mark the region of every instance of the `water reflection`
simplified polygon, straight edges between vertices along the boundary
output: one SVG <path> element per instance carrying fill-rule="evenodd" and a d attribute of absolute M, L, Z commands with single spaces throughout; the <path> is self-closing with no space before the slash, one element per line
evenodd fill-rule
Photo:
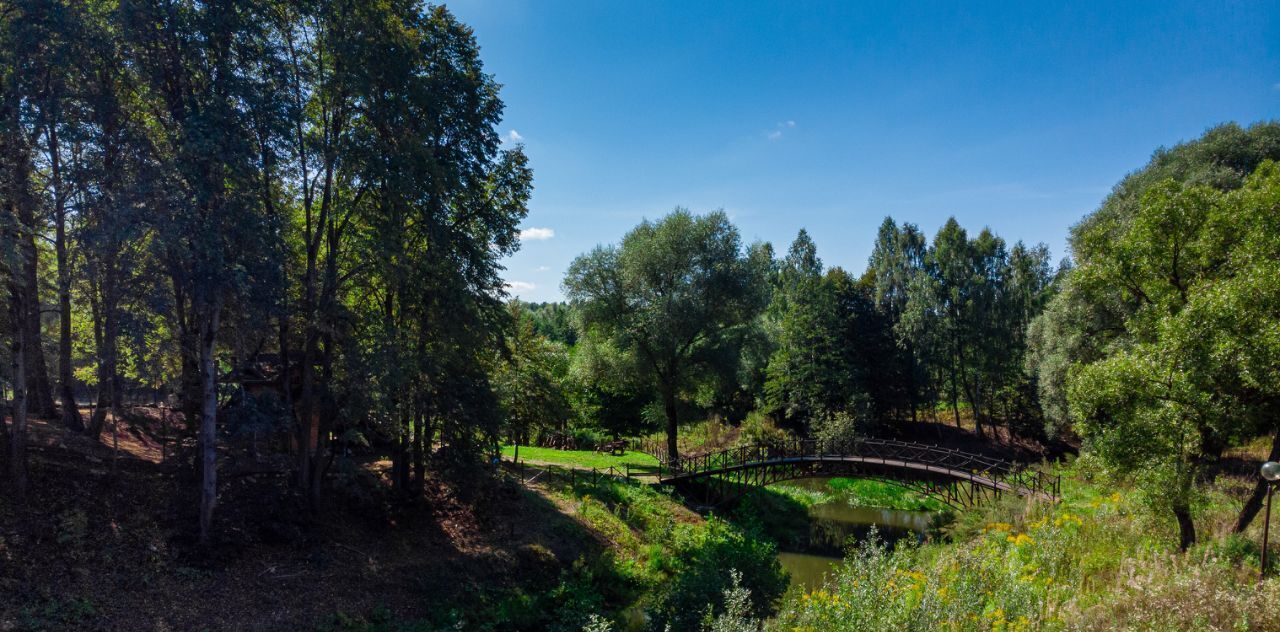
<path fill-rule="evenodd" d="M 851 543 L 865 539 L 874 527 L 882 540 L 893 543 L 905 537 L 923 538 L 935 514 L 931 512 L 859 507 L 851 506 L 844 496 L 836 494 L 830 501 L 816 504 L 809 508 L 809 531 L 804 541 L 795 546 L 785 547 L 778 555 L 779 561 L 791 576 L 792 583 L 801 585 L 807 590 L 813 590 L 822 586 L 825 576 L 840 563 L 846 547 Z M 829 492 L 826 479 L 803 479 L 788 482 L 787 485 L 818 491 Z"/>

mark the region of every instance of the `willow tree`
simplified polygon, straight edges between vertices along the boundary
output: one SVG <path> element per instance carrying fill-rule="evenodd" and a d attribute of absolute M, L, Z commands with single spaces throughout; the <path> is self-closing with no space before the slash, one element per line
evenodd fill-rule
<path fill-rule="evenodd" d="M 584 328 L 610 339 L 620 349 L 636 356 L 640 365 L 653 375 L 666 422 L 667 450 L 671 459 L 678 459 L 679 400 L 696 379 L 699 370 L 736 355 L 719 352 L 759 314 L 766 300 L 766 273 L 770 264 L 766 249 L 756 246 L 744 250 L 739 233 L 722 211 L 696 216 L 680 208 L 656 222 L 644 221 L 625 235 L 620 245 L 598 247 L 574 260 L 563 283 L 568 297 L 580 314 Z"/>

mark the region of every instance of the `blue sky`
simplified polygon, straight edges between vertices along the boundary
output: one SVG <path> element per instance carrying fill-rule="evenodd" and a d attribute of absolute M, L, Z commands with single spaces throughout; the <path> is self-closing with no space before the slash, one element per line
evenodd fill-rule
<path fill-rule="evenodd" d="M 507 114 L 500 131 L 525 146 L 535 172 L 535 188 L 521 251 L 505 262 L 513 293 L 527 300 L 560 300 L 562 275 L 573 258 L 601 243 L 615 243 L 641 219 L 659 217 L 679 205 L 700 212 L 724 208 L 748 241 L 765 240 L 784 250 L 802 226 L 813 235 L 823 261 L 861 274 L 882 217 L 914 222 L 931 236 L 952 214 L 971 232 L 987 226 L 1009 241 L 1045 242 L 1056 259 L 1065 255 L 1067 229 L 1097 205 L 1122 175 L 1144 164 L 1155 148 L 1194 138 L 1214 124 L 1280 118 L 1280 2 L 955 2 L 590 2 L 461 0 L 448 7 L 475 30 L 487 69 L 502 85 Z"/>

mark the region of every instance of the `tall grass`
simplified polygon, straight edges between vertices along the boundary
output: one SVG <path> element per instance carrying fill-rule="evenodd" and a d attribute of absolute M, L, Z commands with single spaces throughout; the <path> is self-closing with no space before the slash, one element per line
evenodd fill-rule
<path fill-rule="evenodd" d="M 1058 505 L 1013 500 L 975 512 L 962 513 L 951 528 L 951 542 L 918 546 L 905 542 L 892 550 L 874 539 L 851 550 L 843 566 L 823 589 L 809 593 L 792 592 L 769 630 L 1055 630 L 1059 629 L 1206 630 L 1280 630 L 1280 580 L 1270 579 L 1258 586 L 1256 560 L 1239 540 L 1210 533 L 1206 542 L 1187 554 L 1178 553 L 1170 530 L 1142 508 L 1128 490 L 1107 493 L 1109 488 L 1077 480 L 1068 483 L 1067 498 Z M 1208 504 L 1201 522 L 1214 523 L 1213 507 L 1223 511 L 1230 506 L 1220 497 Z"/>

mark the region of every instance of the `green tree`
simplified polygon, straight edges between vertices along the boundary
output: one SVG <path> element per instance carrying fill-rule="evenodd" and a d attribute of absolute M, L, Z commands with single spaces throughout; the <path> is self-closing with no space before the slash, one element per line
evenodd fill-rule
<path fill-rule="evenodd" d="M 837 327 L 834 294 L 824 280 L 821 262 L 816 253 L 816 246 L 803 228 L 792 243 L 788 254 L 777 267 L 769 313 L 776 324 L 775 349 L 769 361 L 765 386 L 766 401 L 772 413 L 800 428 L 807 429 L 813 418 L 839 406 L 832 406 L 831 395 L 836 384 L 846 383 L 851 379 L 839 359 L 835 336 Z"/>
<path fill-rule="evenodd" d="M 574 411 L 580 420 L 615 436 L 652 430 L 644 413 L 655 389 L 650 375 L 635 355 L 618 348 L 611 339 L 599 334 L 588 333 L 579 338 L 573 350 L 569 372 L 569 393 Z"/>
<path fill-rule="evenodd" d="M 1133 472 L 1156 489 L 1179 523 L 1181 545 L 1184 550 L 1196 541 L 1191 512 L 1193 487 L 1206 459 L 1222 452 L 1239 430 L 1239 418 L 1214 384 L 1222 377 L 1189 319 L 1188 300 L 1223 268 L 1228 252 L 1215 243 L 1213 224 L 1224 220 L 1222 195 L 1210 187 L 1180 185 L 1168 180 L 1148 191 L 1125 228 L 1093 232 L 1104 225 L 1098 224 L 1080 234 L 1080 265 L 1074 273 L 1083 285 L 1120 287 L 1135 308 L 1124 321 L 1124 342 L 1107 349 L 1102 359 L 1080 367 L 1070 375 L 1069 392 L 1072 413 L 1093 450 L 1124 473 Z"/>
<path fill-rule="evenodd" d="M 721 347 L 753 322 L 765 301 L 764 272 L 769 264 L 764 251 L 757 247 L 744 251 L 739 234 L 722 211 L 697 217 L 680 208 L 657 222 L 644 221 L 625 236 L 619 246 L 601 246 L 573 261 L 563 285 L 586 330 L 597 331 L 626 352 L 637 355 L 640 364 L 653 376 L 666 419 L 667 448 L 672 459 L 678 459 L 678 401 L 698 377 L 698 371 L 726 358 Z"/>
<path fill-rule="evenodd" d="M 1076 422 L 1075 413 L 1084 402 L 1076 402 L 1074 394 L 1088 395 L 1072 384 L 1085 367 L 1108 360 L 1112 366 L 1122 361 L 1111 358 L 1131 345 L 1137 352 L 1174 344 L 1175 337 L 1150 335 L 1155 325 L 1145 325 L 1146 338 L 1139 337 L 1134 325 L 1151 319 L 1153 298 L 1147 288 L 1135 283 L 1145 266 L 1156 266 L 1162 259 L 1105 262 L 1117 258 L 1116 244 L 1130 238 L 1146 204 L 1194 198 L 1190 193 L 1173 194 L 1179 183 L 1207 199 L 1214 197 L 1199 186 L 1221 191 L 1238 191 L 1251 173 L 1267 160 L 1280 159 L 1280 124 L 1269 122 L 1242 128 L 1234 123 L 1215 127 L 1196 140 L 1156 152 L 1149 164 L 1122 180 L 1098 209 L 1073 229 L 1070 242 L 1078 260 L 1059 276 L 1060 291 L 1029 329 L 1028 370 L 1034 374 L 1049 429 Z M 1237 422 L 1243 418 L 1262 418 L 1257 431 L 1277 432 L 1272 455 L 1280 458 L 1280 429 L 1275 425 L 1274 402 L 1257 383 L 1237 371 L 1238 379 L 1218 381 L 1219 395 L 1233 399 L 1230 418 L 1191 428 L 1204 433 L 1205 444 L 1186 455 L 1190 475 L 1212 459 L 1239 429 Z M 1185 271 L 1167 282 L 1187 288 L 1185 299 L 1175 290 L 1177 315 L 1211 296 L 1222 298 L 1230 294 L 1224 287 L 1245 288 L 1249 274 L 1230 272 L 1225 268 L 1210 270 L 1210 276 L 1225 275 L 1224 286 L 1200 277 L 1192 285 Z M 1231 339 L 1225 311 L 1219 311 L 1214 327 L 1201 332 L 1202 341 L 1217 339 L 1222 347 L 1209 357 L 1223 368 L 1231 350 L 1266 348 L 1256 333 Z M 1168 267 L 1175 252 L 1180 266 L 1187 265 L 1185 252 L 1170 245 L 1175 236 L 1197 243 L 1206 237 L 1186 226 L 1173 226 L 1156 235 L 1168 251 L 1162 254 Z M 1266 202 L 1255 200 L 1238 208 L 1235 221 L 1220 224 L 1238 226 L 1237 234 L 1245 234 L 1244 226 L 1260 230 L 1270 225 L 1258 218 L 1268 212 Z M 1266 308 L 1265 291 L 1252 295 L 1237 294 L 1234 307 L 1260 320 Z M 1188 367 L 1165 378 L 1170 388 L 1202 386 L 1205 372 Z M 1243 530 L 1256 513 L 1266 488 L 1259 484 L 1239 515 L 1236 528 Z M 1095 274 L 1080 269 L 1115 269 L 1115 283 L 1094 283 Z M 1201 413 L 1203 402 L 1194 409 L 1185 401 L 1179 424 L 1191 424 Z M 1216 245 L 1233 263 L 1245 255 L 1232 251 L 1236 243 L 1228 240 Z M 1194 220 L 1196 215 L 1188 210 L 1169 219 Z M 1105 414 L 1111 406 L 1096 405 L 1089 412 Z M 1174 322 L 1165 325 L 1172 334 Z M 1157 292 L 1154 299 L 1168 298 Z M 1263 313 L 1246 311 L 1258 307 Z M 1194 535 L 1184 527 L 1184 536 Z"/>
<path fill-rule="evenodd" d="M 202 542 L 208 538 L 217 497 L 217 343 L 226 306 L 245 302 L 246 294 L 265 292 L 255 285 L 271 281 L 273 242 L 278 229 L 261 202 L 253 130 L 248 123 L 272 106 L 273 95 L 265 78 L 281 60 L 275 57 L 270 17 L 259 12 L 265 7 L 252 3 L 155 2 L 140 0 L 123 5 L 128 56 L 153 95 L 150 106 L 158 109 L 154 159 L 166 165 L 167 200 L 152 208 L 158 258 L 166 263 L 174 290 L 174 315 L 184 354 L 184 390 L 189 420 L 199 419 L 200 531 Z"/>
<path fill-rule="evenodd" d="M 361 210 L 351 222 L 358 270 L 349 281 L 352 287 L 345 306 L 361 323 L 352 343 L 351 370 L 369 373 L 378 392 L 371 395 L 350 392 L 360 388 L 358 381 L 337 379 L 336 372 L 323 375 L 333 398 L 361 399 L 395 445 L 392 479 L 401 491 L 423 484 L 426 458 L 435 439 L 441 446 L 433 461 L 461 472 L 470 469 L 497 440 L 500 414 L 485 371 L 506 316 L 500 261 L 519 247 L 517 226 L 525 215 L 533 177 L 521 147 L 502 151 L 496 129 L 504 108 L 492 77 L 484 73 L 473 33 L 444 8 L 400 3 L 362 5 L 360 23 L 366 27 L 342 35 L 358 39 L 349 88 L 362 104 L 355 120 L 350 157 L 358 167 L 355 185 L 339 191 Z M 337 406 L 329 406 L 320 419 L 320 437 L 323 442 L 336 418 Z M 347 268 L 327 263 L 324 275 L 343 276 Z M 342 342 L 325 337 L 323 355 Z M 318 485 L 319 473 L 312 473 L 312 488 Z"/>
<path fill-rule="evenodd" d="M 534 320 L 519 303 L 513 301 L 507 306 L 513 329 L 506 338 L 506 348 L 496 363 L 492 380 L 504 417 L 507 435 L 518 451 L 521 443 L 528 443 L 532 432 L 539 428 L 563 429 L 571 414 L 564 382 L 568 373 L 568 359 L 563 347 L 536 332 Z"/>
<path fill-rule="evenodd" d="M 868 266 L 868 273 L 872 276 L 875 305 L 894 331 L 898 348 L 885 357 L 884 371 L 879 373 L 885 388 L 879 399 L 887 409 L 908 410 L 910 419 L 915 421 L 920 407 L 932 400 L 924 353 L 915 334 L 902 322 L 909 305 L 913 281 L 922 273 L 927 255 L 927 239 L 914 224 L 904 223 L 900 228 L 891 217 L 886 217 L 879 229 Z"/>
<path fill-rule="evenodd" d="M 1091 239 L 1104 246 L 1111 233 L 1122 228 L 1137 211 L 1142 197 L 1152 187 L 1168 179 L 1189 184 L 1201 184 L 1224 190 L 1233 190 L 1242 186 L 1246 177 L 1266 160 L 1280 160 L 1280 123 L 1263 122 L 1244 128 L 1232 122 L 1212 128 L 1198 139 L 1169 148 L 1158 148 L 1147 165 L 1122 179 L 1097 209 L 1073 228 L 1070 240 L 1078 258 L 1082 240 Z M 1124 336 L 1123 321 L 1136 306 L 1118 289 L 1087 287 L 1075 282 L 1074 275 L 1065 274 L 1060 277 L 1061 291 L 1046 307 L 1046 313 L 1033 325 L 1028 370 L 1035 374 L 1049 429 L 1065 427 L 1069 422 L 1065 393 L 1069 365 L 1098 359 L 1107 345 Z"/>

